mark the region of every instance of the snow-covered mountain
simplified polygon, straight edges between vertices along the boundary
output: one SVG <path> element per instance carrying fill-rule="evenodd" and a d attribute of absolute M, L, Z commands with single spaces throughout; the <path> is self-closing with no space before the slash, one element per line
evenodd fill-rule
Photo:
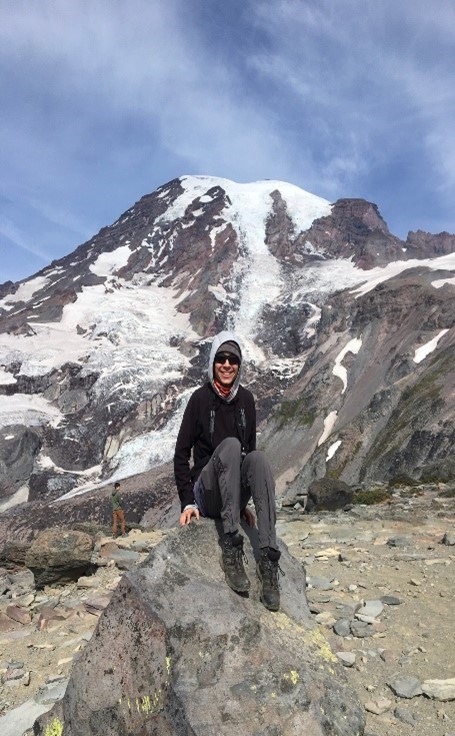
<path fill-rule="evenodd" d="M 263 444 L 273 453 L 280 489 L 298 487 L 327 473 L 350 482 L 412 470 L 453 453 L 453 379 L 455 235 L 410 233 L 406 243 L 391 235 L 376 206 L 363 200 L 340 200 L 333 204 L 289 184 L 273 181 L 239 184 L 221 178 L 185 176 L 170 182 L 139 201 L 113 224 L 68 255 L 25 281 L 0 285 L 0 494 L 5 508 L 19 503 L 67 498 L 170 461 L 181 414 L 190 392 L 203 379 L 211 335 L 227 327 L 241 335 L 247 363 L 246 379 L 258 395 Z M 424 411 L 410 405 L 413 390 L 417 399 L 433 391 Z M 432 449 L 418 449 L 414 434 L 431 439 Z"/>

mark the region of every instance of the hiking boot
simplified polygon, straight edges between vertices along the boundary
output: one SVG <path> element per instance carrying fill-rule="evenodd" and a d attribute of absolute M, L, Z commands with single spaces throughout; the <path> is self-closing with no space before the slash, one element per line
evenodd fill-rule
<path fill-rule="evenodd" d="M 279 563 L 280 552 L 269 548 L 261 551 L 261 555 L 257 565 L 257 574 L 261 583 L 261 587 L 260 600 L 267 609 L 273 611 L 278 611 L 280 604 L 280 594 L 279 589 L 278 574 L 280 570 Z"/>
<path fill-rule="evenodd" d="M 226 581 L 229 587 L 236 592 L 241 593 L 247 592 L 250 587 L 250 582 L 245 571 L 243 561 L 246 557 L 243 551 L 243 537 L 239 534 L 225 534 L 222 543 L 222 567 L 224 571 Z"/>

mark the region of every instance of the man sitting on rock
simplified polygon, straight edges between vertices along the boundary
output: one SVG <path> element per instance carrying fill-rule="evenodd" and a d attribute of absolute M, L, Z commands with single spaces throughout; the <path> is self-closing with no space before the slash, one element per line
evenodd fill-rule
<path fill-rule="evenodd" d="M 233 333 L 224 331 L 215 336 L 210 353 L 208 372 L 209 381 L 193 393 L 185 410 L 177 440 L 174 457 L 175 479 L 181 503 L 180 526 L 189 524 L 193 516 L 199 521 L 200 515 L 212 518 L 221 518 L 223 527 L 222 550 L 222 562 L 227 584 L 236 592 L 243 593 L 249 591 L 250 583 L 244 568 L 243 536 L 239 532 L 240 519 L 244 518 L 251 528 L 255 526 L 255 516 L 246 505 L 252 496 L 256 512 L 260 551 L 257 573 L 261 583 L 261 600 L 268 609 L 274 611 L 279 610 L 278 562 L 280 557 L 276 537 L 275 485 L 270 465 L 263 452 L 256 450 L 256 412 L 253 394 L 240 384 L 242 361 L 242 355 L 239 341 Z M 191 450 L 193 454 L 193 466 L 190 470 Z"/>

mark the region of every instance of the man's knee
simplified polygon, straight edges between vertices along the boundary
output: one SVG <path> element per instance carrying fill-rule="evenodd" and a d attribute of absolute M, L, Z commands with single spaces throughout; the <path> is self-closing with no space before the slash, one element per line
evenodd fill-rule
<path fill-rule="evenodd" d="M 236 459 L 240 458 L 241 454 L 241 443 L 237 438 L 233 437 L 229 437 L 224 439 L 217 448 L 217 452 L 218 456 L 224 460 L 232 459 Z"/>
<path fill-rule="evenodd" d="M 251 467 L 258 468 L 270 468 L 270 463 L 266 455 L 263 451 L 259 450 L 254 450 L 246 456 L 245 460 Z"/>

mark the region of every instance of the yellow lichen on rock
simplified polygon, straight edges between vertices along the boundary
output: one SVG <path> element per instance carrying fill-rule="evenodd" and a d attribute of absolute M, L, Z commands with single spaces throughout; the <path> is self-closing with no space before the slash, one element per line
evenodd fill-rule
<path fill-rule="evenodd" d="M 330 662 L 336 662 L 337 659 L 333 653 L 328 642 L 318 627 L 303 635 L 304 642 L 313 644 L 316 648 L 318 653 L 325 661 Z"/>
<path fill-rule="evenodd" d="M 63 723 L 58 719 L 54 717 L 54 720 L 46 726 L 45 732 L 45 736 L 63 736 Z"/>

